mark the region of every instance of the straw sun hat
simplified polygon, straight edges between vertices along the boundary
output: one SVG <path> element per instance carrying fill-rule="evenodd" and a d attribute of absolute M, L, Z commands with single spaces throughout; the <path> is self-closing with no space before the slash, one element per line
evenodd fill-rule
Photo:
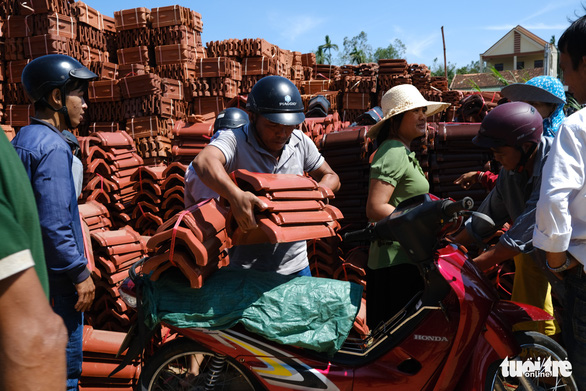
<path fill-rule="evenodd" d="M 417 108 L 426 107 L 425 115 L 430 116 L 444 110 L 450 106 L 450 103 L 428 101 L 424 98 L 416 87 L 410 84 L 402 84 L 394 87 L 388 90 L 383 96 L 381 102 L 382 109 L 384 116 L 380 121 L 369 129 L 367 136 L 372 139 L 376 138 L 385 121 L 398 114 Z"/>

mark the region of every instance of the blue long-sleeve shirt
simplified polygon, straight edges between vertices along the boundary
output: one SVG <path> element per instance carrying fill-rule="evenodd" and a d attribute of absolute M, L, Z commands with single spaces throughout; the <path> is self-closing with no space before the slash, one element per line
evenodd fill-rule
<path fill-rule="evenodd" d="M 38 209 L 49 276 L 51 293 L 72 291 L 73 285 L 81 282 L 88 278 L 90 274 L 84 254 L 83 239 L 77 201 L 72 174 L 72 152 L 64 136 L 56 128 L 45 122 L 32 117 L 30 125 L 22 128 L 13 139 L 12 143 L 24 165 L 27 173 L 31 181 Z"/>

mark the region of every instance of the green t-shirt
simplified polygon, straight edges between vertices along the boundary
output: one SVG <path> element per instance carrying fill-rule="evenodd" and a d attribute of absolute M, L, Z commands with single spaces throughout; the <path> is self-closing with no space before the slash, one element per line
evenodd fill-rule
<path fill-rule="evenodd" d="M 3 279 L 34 266 L 47 297 L 49 291 L 48 276 L 44 254 L 41 230 L 36 203 L 31 184 L 22 162 L 3 131 L 0 127 L 0 222 L 0 279 Z"/>
<path fill-rule="evenodd" d="M 377 179 L 390 184 L 395 188 L 388 203 L 395 207 L 401 202 L 414 196 L 429 193 L 429 184 L 415 156 L 415 152 L 410 152 L 399 140 L 385 140 L 380 146 L 376 152 L 371 165 L 370 174 L 370 179 Z M 406 252 L 395 242 L 388 244 L 381 242 L 373 242 L 370 247 L 368 265 L 372 269 L 377 269 L 408 262 L 410 261 Z"/>

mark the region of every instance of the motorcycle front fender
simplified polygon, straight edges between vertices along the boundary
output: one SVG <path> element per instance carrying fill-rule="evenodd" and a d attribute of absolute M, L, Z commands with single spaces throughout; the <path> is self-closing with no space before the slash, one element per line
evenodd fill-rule
<path fill-rule="evenodd" d="M 541 321 L 552 320 L 555 318 L 542 309 L 526 304 L 505 300 L 501 300 L 495 306 L 494 310 L 500 317 L 505 319 L 512 325 L 522 322 L 529 321 Z"/>

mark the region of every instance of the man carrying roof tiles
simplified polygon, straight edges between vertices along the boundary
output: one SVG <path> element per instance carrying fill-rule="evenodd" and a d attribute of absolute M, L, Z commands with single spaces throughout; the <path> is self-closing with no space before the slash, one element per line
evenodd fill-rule
<path fill-rule="evenodd" d="M 77 390 L 82 368 L 83 312 L 89 310 L 94 298 L 95 288 L 87 266 L 88 262 L 84 255 L 84 245 L 72 170 L 72 151 L 62 131 L 76 128 L 80 123 L 87 105 L 83 99 L 90 80 L 98 76 L 70 56 L 60 54 L 51 54 L 34 59 L 23 69 L 22 80 L 24 88 L 35 107 L 35 117 L 31 119 L 31 124 L 21 129 L 12 141 L 30 179 L 35 195 L 43 239 L 44 251 L 48 269 L 50 298 L 54 311 L 63 318 L 68 331 L 69 339 L 67 347 L 67 390 Z"/>
<path fill-rule="evenodd" d="M 266 205 L 252 193 L 241 190 L 227 174 L 237 169 L 246 169 L 253 172 L 302 175 L 306 172 L 316 180 L 320 186 L 329 188 L 335 192 L 340 188 L 339 178 L 319 152 L 313 141 L 296 127 L 305 120 L 304 109 L 300 94 L 296 86 L 289 79 L 279 76 L 267 76 L 258 81 L 251 90 L 247 100 L 247 110 L 252 113 L 250 124 L 234 129 L 223 130 L 221 134 L 200 152 L 193 162 L 193 167 L 203 183 L 228 201 L 235 219 L 242 230 L 246 232 L 256 228 L 254 209 L 265 209 Z M 306 241 L 299 242 L 234 246 L 230 251 L 230 267 L 275 272 L 286 275 L 294 274 L 311 276 L 308 262 Z"/>

